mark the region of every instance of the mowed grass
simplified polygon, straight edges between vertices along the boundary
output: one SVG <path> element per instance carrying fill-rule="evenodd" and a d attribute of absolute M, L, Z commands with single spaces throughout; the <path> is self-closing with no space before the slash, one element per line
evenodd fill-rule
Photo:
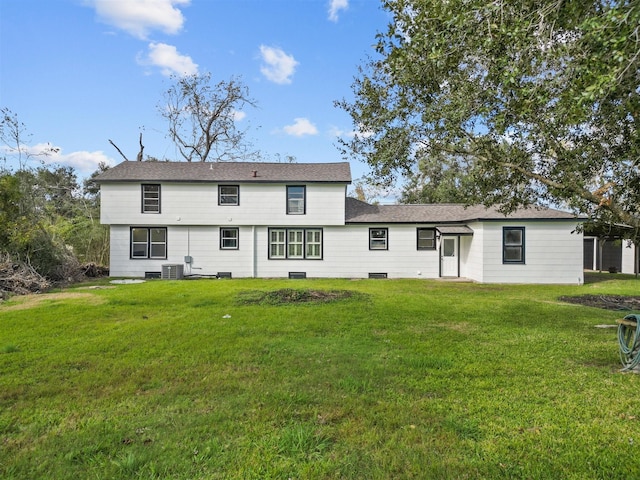
<path fill-rule="evenodd" d="M 626 313 L 561 303 L 559 296 L 589 294 L 640 295 L 640 280 L 608 274 L 584 286 L 512 286 L 413 280 L 235 280 L 159 281 L 92 289 L 81 286 L 36 299 L 17 298 L 0 305 L 0 479 L 121 479 L 125 478 L 192 479 L 619 479 L 640 478 L 636 451 L 640 442 L 640 376 L 620 373 L 616 329 L 595 328 L 601 324 L 613 324 Z M 351 292 L 323 302 L 279 303 L 272 293 L 284 289 L 319 292 Z"/>

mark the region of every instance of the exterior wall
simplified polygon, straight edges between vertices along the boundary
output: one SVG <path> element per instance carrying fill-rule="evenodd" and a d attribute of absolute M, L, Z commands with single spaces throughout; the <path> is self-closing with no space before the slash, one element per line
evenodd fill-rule
<path fill-rule="evenodd" d="M 268 226 L 239 226 L 239 250 L 220 250 L 219 245 L 220 226 L 168 226 L 167 231 L 167 259 L 130 259 L 130 225 L 111 225 L 111 276 L 142 277 L 147 272 L 161 272 L 163 264 L 183 264 L 185 255 L 191 256 L 194 263 L 184 265 L 185 275 L 213 275 L 219 272 L 231 272 L 234 278 L 247 277 L 287 277 L 290 272 L 305 272 L 308 277 L 351 278 L 366 278 L 371 273 L 386 273 L 389 278 L 437 278 L 439 274 L 439 250 L 417 250 L 416 226 L 389 226 L 388 250 L 369 250 L 369 225 L 330 227 L 314 226 L 323 229 L 323 260 L 268 259 Z"/>
<path fill-rule="evenodd" d="M 184 275 L 214 275 L 220 272 L 233 272 L 234 276 L 243 277 L 251 277 L 253 272 L 252 265 L 252 253 L 253 247 L 251 227 L 240 227 L 239 232 L 240 241 L 238 250 L 223 250 L 219 249 L 220 239 L 220 227 L 186 226 L 171 226 L 167 228 L 167 259 L 131 259 L 129 250 L 130 246 L 130 226 L 115 225 L 110 228 L 111 257 L 110 276 L 137 277 L 143 277 L 146 272 L 161 272 L 163 264 L 184 264 Z M 185 264 L 185 256 L 191 256 L 194 261 L 190 264 Z"/>
<path fill-rule="evenodd" d="M 632 274 L 638 273 L 636 271 L 635 251 L 636 249 L 634 244 L 626 241 L 622 241 L 622 264 L 621 273 Z"/>
<path fill-rule="evenodd" d="M 102 184 L 102 199 L 101 222 L 111 225 L 111 276 L 143 277 L 146 272 L 160 272 L 164 264 L 183 264 L 185 275 L 214 275 L 220 272 L 231 272 L 233 277 L 287 277 L 290 272 L 305 272 L 308 277 L 365 278 L 371 273 L 384 273 L 390 278 L 438 278 L 440 274 L 440 250 L 417 250 L 417 228 L 434 226 L 413 224 L 344 224 L 345 206 L 345 184 L 306 184 L 306 215 L 286 215 L 286 184 L 240 184 L 239 206 L 218 206 L 218 185 L 203 183 L 169 183 L 161 185 L 161 214 L 141 214 L 141 183 Z M 473 236 L 459 236 L 459 254 L 460 276 L 479 282 L 502 283 L 562 283 L 577 284 L 583 282 L 583 238 L 581 234 L 570 234 L 575 227 L 574 221 L 558 222 L 531 221 L 527 222 L 475 222 L 468 224 L 474 231 Z M 323 254 L 321 260 L 268 259 L 268 228 L 301 227 L 320 228 L 323 232 Z M 130 230 L 132 226 L 167 227 L 167 259 L 130 259 Z M 502 260 L 502 229 L 504 225 L 525 227 L 525 265 L 503 265 Z M 237 227 L 239 231 L 238 250 L 220 250 L 220 227 Z M 388 250 L 369 250 L 369 228 L 388 228 Z M 633 263 L 626 260 L 624 268 L 633 270 Z M 185 263 L 185 256 L 192 256 L 192 264 Z M 624 253 L 632 253 L 632 249 L 625 249 Z"/>
<path fill-rule="evenodd" d="M 240 184 L 239 206 L 218 206 L 218 184 L 198 183 L 175 183 L 161 184 L 161 214 L 141 213 L 141 183 L 110 183 L 101 185 L 101 222 L 105 224 L 146 226 L 151 225 L 163 226 L 178 225 L 224 225 L 231 226 L 254 225 L 343 225 L 345 208 L 345 184 L 307 184 L 306 189 L 306 215 L 286 215 L 286 184 Z"/>
<path fill-rule="evenodd" d="M 473 231 L 473 236 L 465 236 L 460 238 L 460 265 L 460 276 L 479 282 L 483 282 L 484 251 L 483 247 L 484 241 L 484 231 L 481 223 L 470 223 L 469 226 Z"/>
<path fill-rule="evenodd" d="M 481 277 L 473 279 L 487 283 L 525 283 L 580 284 L 584 283 L 583 264 L 583 235 L 571 232 L 576 228 L 574 222 L 554 222 L 536 221 L 534 222 L 484 222 L 482 243 L 484 264 Z M 525 227 L 525 264 L 502 264 L 502 226 Z"/>
<path fill-rule="evenodd" d="M 390 278 L 438 278 L 440 273 L 440 250 L 417 250 L 416 230 L 421 225 L 379 225 L 313 226 L 323 229 L 323 260 L 289 260 L 268 258 L 268 226 L 240 226 L 238 250 L 220 250 L 220 226 L 167 226 L 167 259 L 130 259 L 130 225 L 111 225 L 111 276 L 143 277 L 146 272 L 161 272 L 163 264 L 184 264 L 185 275 L 214 275 L 220 272 L 231 272 L 234 278 L 249 277 L 287 277 L 290 272 L 305 272 L 307 277 L 366 278 L 371 273 L 385 273 Z M 502 263 L 502 228 L 507 223 L 473 223 L 474 236 L 460 236 L 459 248 L 460 262 L 460 276 L 479 282 L 496 283 L 559 283 L 578 284 L 583 282 L 582 257 L 582 235 L 570 233 L 574 227 L 570 222 L 550 222 L 508 223 L 513 226 L 525 226 L 525 265 L 506 265 Z M 369 250 L 369 227 L 388 228 L 388 250 Z M 193 264 L 185 264 L 183 258 L 188 255 L 192 257 Z M 275 223 L 272 227 L 286 227 Z"/>
<path fill-rule="evenodd" d="M 437 250 L 417 250 L 416 226 L 393 225 L 389 227 L 388 250 L 369 250 L 369 227 L 387 228 L 386 226 L 372 225 L 349 225 L 340 227 L 323 227 L 323 260 L 268 260 L 266 251 L 268 239 L 266 229 L 260 229 L 257 236 L 258 256 L 258 277 L 279 277 L 288 276 L 288 272 L 306 272 L 308 277 L 365 278 L 371 273 L 386 273 L 389 278 L 438 278 L 439 259 Z"/>

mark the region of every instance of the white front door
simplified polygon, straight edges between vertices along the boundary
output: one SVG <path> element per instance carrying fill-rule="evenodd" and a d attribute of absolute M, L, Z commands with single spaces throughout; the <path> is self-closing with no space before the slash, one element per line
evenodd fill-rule
<path fill-rule="evenodd" d="M 447 237 L 443 236 L 440 248 L 441 264 L 441 277 L 459 277 L 458 264 L 458 237 Z"/>

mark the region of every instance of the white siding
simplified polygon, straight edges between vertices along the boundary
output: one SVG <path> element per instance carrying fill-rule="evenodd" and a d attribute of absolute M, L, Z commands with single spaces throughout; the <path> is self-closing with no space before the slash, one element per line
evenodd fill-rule
<path fill-rule="evenodd" d="M 476 280 L 488 283 L 527 283 L 580 284 L 584 282 L 583 269 L 583 234 L 572 233 L 576 225 L 572 222 L 551 222 L 537 221 L 535 222 L 485 222 L 483 228 L 483 259 L 484 263 L 482 277 Z M 502 230 L 504 226 L 525 227 L 525 264 L 502 264 Z"/>
<path fill-rule="evenodd" d="M 185 274 L 213 275 L 219 272 L 231 272 L 234 278 L 247 277 L 287 277 L 290 272 L 305 272 L 308 277 L 365 278 L 371 273 L 386 273 L 389 278 L 437 278 L 439 274 L 439 258 L 437 250 L 417 250 L 416 226 L 389 226 L 389 250 L 369 250 L 369 225 L 359 226 L 323 227 L 323 260 L 268 259 L 268 227 L 239 227 L 239 250 L 220 250 L 219 226 L 169 226 L 167 234 L 167 260 L 130 259 L 129 251 L 130 239 L 130 226 L 111 226 L 111 276 L 143 277 L 146 272 L 160 272 L 163 264 L 184 263 L 184 257 L 188 255 L 194 260 L 191 266 L 184 264 Z"/>
<path fill-rule="evenodd" d="M 468 225 L 473 231 L 473 236 L 463 236 L 460 240 L 460 276 L 466 278 L 476 281 L 481 282 L 483 274 L 483 233 L 482 224 L 477 223 Z"/>
<path fill-rule="evenodd" d="M 345 225 L 345 184 L 307 184 L 306 189 L 306 215 L 286 215 L 286 184 L 240 184 L 239 206 L 218 206 L 218 185 L 201 183 L 168 183 L 161 186 L 161 214 L 141 214 L 141 188 L 139 183 L 102 184 L 102 201 L 101 222 L 111 225 L 111 276 L 142 277 L 147 272 L 160 272 L 164 264 L 183 263 L 185 274 L 214 275 L 219 272 L 231 272 L 233 277 L 287 277 L 290 272 L 305 272 L 308 277 L 365 278 L 371 273 L 385 273 L 390 278 L 438 278 L 440 274 L 439 250 L 417 250 L 417 228 L 434 225 L 397 224 L 381 225 Z M 459 244 L 460 276 L 480 282 L 501 283 L 562 283 L 577 284 L 583 282 L 583 238 L 581 234 L 571 234 L 576 222 L 531 221 L 527 222 L 475 222 L 468 224 L 473 230 L 473 236 L 461 236 Z M 278 260 L 268 258 L 268 228 L 321 228 L 323 232 L 323 255 L 321 260 Z M 167 228 L 167 259 L 130 259 L 130 227 L 154 226 Z M 525 227 L 525 265 L 505 265 L 502 261 L 502 229 L 505 225 Z M 369 228 L 388 228 L 388 250 L 369 250 Z M 239 229 L 239 244 L 236 250 L 220 249 L 220 227 L 235 227 Z M 185 255 L 193 258 L 193 264 L 185 264 Z M 629 269 L 629 260 L 623 259 L 624 268 Z"/>
<path fill-rule="evenodd" d="M 161 213 L 157 214 L 141 213 L 141 187 L 139 183 L 126 183 L 101 185 L 101 223 L 115 225 L 228 225 L 232 226 L 255 225 L 344 225 L 345 201 L 345 184 L 309 184 L 306 188 L 306 215 L 286 215 L 286 184 L 241 184 L 239 206 L 218 206 L 218 185 L 199 183 L 175 183 L 161 184 Z"/>
<path fill-rule="evenodd" d="M 129 254 L 130 236 L 130 226 L 111 226 L 111 257 L 110 276 L 121 276 L 142 277 L 147 272 L 160 272 L 163 264 L 184 264 L 184 275 L 214 275 L 220 272 L 232 272 L 233 276 L 242 277 L 251 277 L 253 273 L 253 242 L 252 227 L 239 227 L 239 245 L 237 250 L 226 250 L 220 249 L 220 227 L 187 226 L 167 227 L 167 258 L 162 260 L 156 259 L 131 259 Z M 185 263 L 185 256 L 192 256 L 192 264 Z"/>
<path fill-rule="evenodd" d="M 238 250 L 220 250 L 220 226 L 169 226 L 167 233 L 167 259 L 158 260 L 130 259 L 130 227 L 114 225 L 111 229 L 111 276 L 143 277 L 146 272 L 160 272 L 163 264 L 174 263 L 183 264 L 185 255 L 191 256 L 194 263 L 184 265 L 185 274 L 213 275 L 219 272 L 231 272 L 233 277 L 287 277 L 290 272 L 305 272 L 308 277 L 365 278 L 371 273 L 386 273 L 389 278 L 439 278 L 439 250 L 417 250 L 415 225 L 352 225 L 336 227 L 323 227 L 323 260 L 281 260 L 268 258 L 268 226 L 240 226 Z M 461 276 L 480 282 L 495 283 L 562 283 L 577 284 L 583 282 L 582 263 L 582 236 L 571 233 L 572 227 L 569 223 L 537 222 L 509 224 L 515 226 L 525 226 L 525 265 L 504 265 L 502 261 L 502 223 L 473 224 L 474 237 L 463 236 L 460 240 L 460 260 Z M 369 250 L 369 227 L 388 228 L 388 250 Z"/>
<path fill-rule="evenodd" d="M 369 227 L 386 228 L 386 226 L 360 225 L 351 225 L 339 227 L 323 227 L 323 260 L 278 260 L 268 259 L 266 248 L 268 241 L 266 229 L 259 229 L 257 236 L 258 255 L 257 267 L 258 277 L 285 277 L 290 272 L 306 272 L 308 277 L 365 278 L 371 273 L 386 273 L 389 278 L 436 278 L 438 274 L 438 254 L 436 250 L 417 250 L 416 226 L 389 226 L 388 250 L 369 250 Z"/>
<path fill-rule="evenodd" d="M 631 274 L 635 274 L 636 270 L 635 253 L 636 249 L 634 244 L 624 240 L 622 242 L 622 268 L 621 273 Z"/>

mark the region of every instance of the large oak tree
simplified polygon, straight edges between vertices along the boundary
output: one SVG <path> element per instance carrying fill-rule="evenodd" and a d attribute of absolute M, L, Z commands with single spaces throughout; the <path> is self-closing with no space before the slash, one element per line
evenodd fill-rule
<path fill-rule="evenodd" d="M 382 5 L 393 17 L 386 31 L 378 35 L 376 54 L 360 70 L 353 85 L 354 100 L 336 102 L 350 114 L 359 134 L 342 140 L 343 151 L 367 162 L 378 181 L 394 182 L 400 177 L 413 178 L 412 189 L 436 187 L 440 177 L 464 193 L 464 201 L 501 205 L 506 212 L 522 205 L 539 204 L 564 205 L 590 217 L 594 222 L 621 223 L 640 229 L 640 141 L 637 123 L 640 112 L 640 2 L 636 0 L 518 0 L 384 0 Z"/>

